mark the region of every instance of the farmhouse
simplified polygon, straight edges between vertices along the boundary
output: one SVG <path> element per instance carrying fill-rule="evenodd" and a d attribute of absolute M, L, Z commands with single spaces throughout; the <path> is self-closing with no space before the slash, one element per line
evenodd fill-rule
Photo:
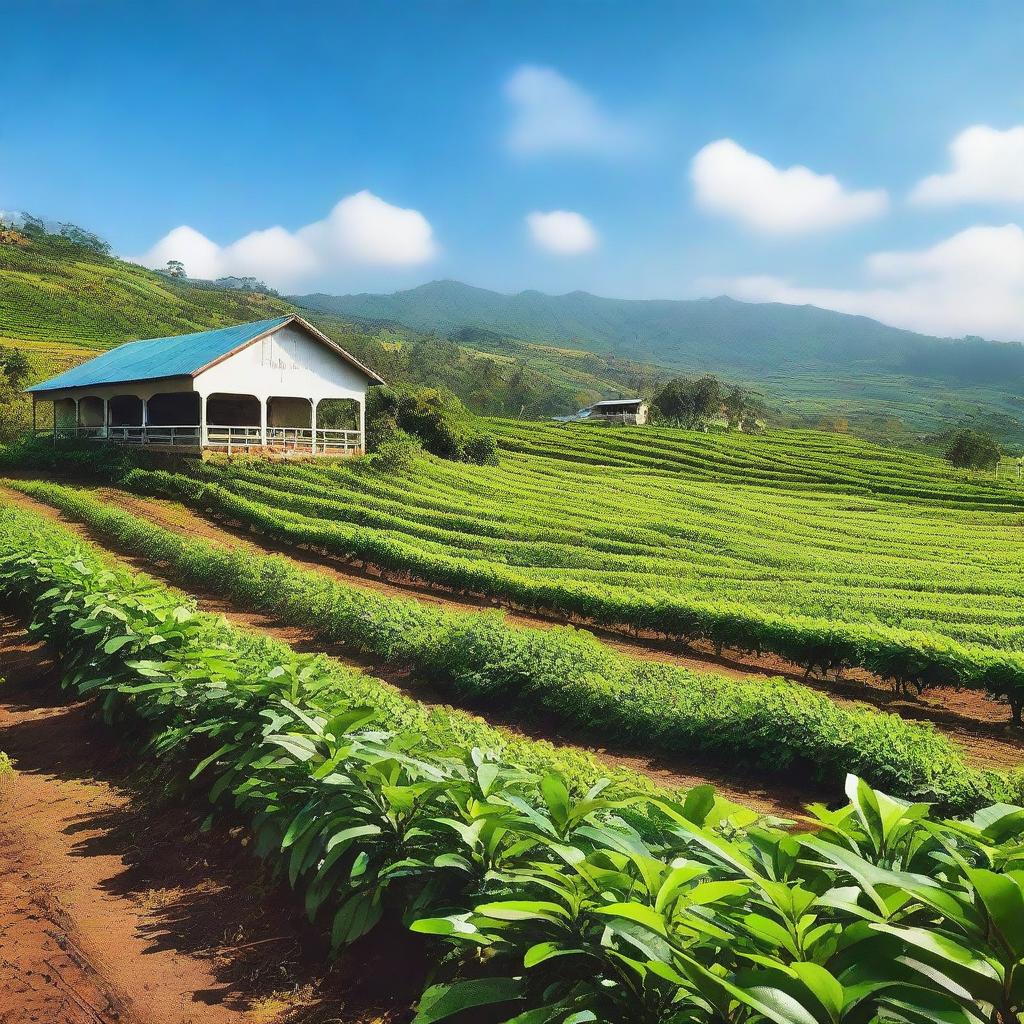
<path fill-rule="evenodd" d="M 596 403 L 590 407 L 588 419 L 639 425 L 646 423 L 648 411 L 647 403 L 638 397 L 630 399 L 606 400 Z"/>
<path fill-rule="evenodd" d="M 53 402 L 53 440 L 81 437 L 136 445 L 233 451 L 259 448 L 340 455 L 361 453 L 364 449 L 365 401 L 368 388 L 385 381 L 298 315 L 289 315 L 198 333 L 126 343 L 27 390 L 33 397 L 33 429 L 38 401 Z M 320 426 L 325 414 L 340 399 L 348 404 L 346 428 Z"/>
<path fill-rule="evenodd" d="M 581 422 L 611 424 L 644 425 L 648 419 L 648 404 L 641 398 L 630 398 L 600 401 L 572 416 L 554 417 L 557 422 Z"/>

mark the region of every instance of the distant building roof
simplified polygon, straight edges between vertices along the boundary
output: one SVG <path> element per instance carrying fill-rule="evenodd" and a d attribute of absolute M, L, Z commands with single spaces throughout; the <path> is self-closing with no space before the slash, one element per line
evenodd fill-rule
<path fill-rule="evenodd" d="M 628 399 L 603 400 L 593 404 L 590 408 L 593 409 L 611 405 L 642 405 L 644 400 L 640 398 L 626 398 Z"/>
<path fill-rule="evenodd" d="M 296 321 L 366 374 L 374 382 L 383 383 L 382 379 L 297 315 L 288 315 L 196 333 L 125 343 L 57 376 L 26 389 L 29 393 L 185 376 L 194 376 L 218 360 L 292 321 Z"/>

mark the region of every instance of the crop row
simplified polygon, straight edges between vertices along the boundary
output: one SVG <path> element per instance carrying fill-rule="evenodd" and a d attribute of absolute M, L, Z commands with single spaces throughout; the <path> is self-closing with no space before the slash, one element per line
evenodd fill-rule
<path fill-rule="evenodd" d="M 690 477 L 806 489 L 841 490 L 845 492 L 944 502 L 964 507 L 1022 509 L 1024 502 L 1018 488 L 968 480 L 934 457 L 890 450 L 854 438 L 817 431 L 778 431 L 753 436 L 735 432 L 706 434 L 666 428 L 646 428 L 642 431 L 605 429 L 582 425 L 557 426 L 493 419 L 487 424 L 505 450 L 595 465 L 610 465 L 666 473 L 682 473 Z"/>
<path fill-rule="evenodd" d="M 758 655 L 769 651 L 810 670 L 865 669 L 903 689 L 945 685 L 979 689 L 1009 703 L 1013 720 L 1019 722 L 1024 708 L 1024 652 L 958 641 L 935 631 L 914 631 L 871 622 L 852 622 L 784 611 L 695 593 L 666 591 L 656 587 L 619 589 L 597 574 L 592 580 L 539 574 L 493 559 L 469 557 L 458 545 L 411 543 L 401 532 L 372 529 L 336 520 L 317 519 L 288 512 L 288 495 L 256 501 L 234 492 L 228 479 L 224 487 L 161 471 L 134 471 L 124 482 L 133 489 L 169 496 L 256 527 L 285 542 L 315 546 L 333 554 L 372 562 L 386 570 L 431 580 L 459 590 L 486 594 L 527 609 L 553 609 L 599 625 L 630 627 Z"/>
<path fill-rule="evenodd" d="M 396 475 L 357 471 L 354 467 L 248 464 L 193 470 L 243 496 L 309 518 L 380 530 L 424 551 L 458 550 L 460 557 L 512 565 L 525 576 L 602 583 L 610 588 L 704 595 L 793 614 L 901 626 L 913 620 L 929 619 L 931 631 L 961 639 L 1002 647 L 1018 646 L 1019 601 L 1024 595 L 1016 537 L 1018 517 L 992 517 L 965 523 L 916 514 L 905 506 L 891 511 L 840 504 L 832 509 L 820 500 L 792 499 L 755 490 L 728 494 L 679 487 L 666 496 L 648 480 L 638 487 L 627 478 L 592 487 L 572 476 L 547 474 L 537 486 L 515 463 L 482 473 L 454 474 L 438 461 L 423 460 L 408 473 Z"/>
<path fill-rule="evenodd" d="M 480 745 L 454 754 L 456 736 L 475 740 L 472 724 L 414 706 L 382 685 L 202 615 L 148 578 L 109 566 L 92 547 L 18 509 L 0 509 L 0 600 L 17 608 L 60 657 L 66 685 L 94 699 L 143 761 L 155 761 L 208 796 L 216 815 L 250 828 L 253 848 L 300 894 L 311 920 L 329 923 L 334 946 L 355 942 L 385 917 L 402 916 L 415 932 L 466 955 L 445 958 L 420 1002 L 415 1024 L 433 1024 L 470 1009 L 476 1018 L 515 1024 L 859 1024 L 866 1021 L 1012 1024 L 1024 1009 L 1024 884 L 1018 870 L 1024 811 L 1003 805 L 987 808 L 970 821 L 937 820 L 926 805 L 895 801 L 851 776 L 848 805 L 835 813 L 819 807 L 813 833 L 750 826 L 755 818 L 698 787 L 681 800 L 597 781 L 587 789 L 570 784 L 556 771 L 539 771 L 550 751 L 523 742 L 499 755 Z M 439 961 L 436 944 L 424 956 Z"/>
<path fill-rule="evenodd" d="M 951 808 L 969 808 L 991 799 L 1016 799 L 1024 780 L 966 766 L 956 745 L 927 726 L 866 709 L 842 707 L 814 690 L 780 679 L 731 680 L 678 667 L 623 657 L 584 632 L 573 628 L 532 629 L 509 626 L 500 612 L 450 612 L 418 601 L 387 596 L 299 567 L 287 559 L 224 547 L 177 534 L 97 501 L 88 494 L 51 484 L 20 482 L 13 485 L 84 523 L 117 548 L 170 567 L 183 582 L 220 592 L 247 607 L 272 611 L 283 620 L 313 628 L 325 643 L 339 643 L 388 662 L 404 665 L 475 706 L 493 705 L 531 715 L 540 711 L 570 726 L 575 734 L 677 754 L 699 750 L 712 759 L 755 766 L 767 771 L 812 775 L 836 787 L 848 770 L 903 795 L 934 799 Z"/>

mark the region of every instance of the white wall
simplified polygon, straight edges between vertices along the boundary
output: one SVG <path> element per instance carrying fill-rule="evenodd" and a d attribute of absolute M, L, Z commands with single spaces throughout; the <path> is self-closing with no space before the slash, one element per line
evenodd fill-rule
<path fill-rule="evenodd" d="M 197 376 L 194 382 L 195 390 L 207 395 L 215 393 L 251 394 L 263 399 L 274 396 L 307 398 L 313 400 L 328 398 L 353 398 L 363 402 L 369 381 L 363 372 L 300 328 L 288 325 L 252 344 Z"/>

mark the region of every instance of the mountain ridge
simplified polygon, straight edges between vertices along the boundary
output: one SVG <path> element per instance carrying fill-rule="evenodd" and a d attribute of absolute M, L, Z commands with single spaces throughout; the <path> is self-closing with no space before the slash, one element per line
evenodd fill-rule
<path fill-rule="evenodd" d="M 843 367 L 862 362 L 893 369 L 904 364 L 907 356 L 927 349 L 959 345 L 962 341 L 925 335 L 881 323 L 870 318 L 809 305 L 794 306 L 781 303 L 749 303 L 724 295 L 691 299 L 613 299 L 578 290 L 554 296 L 532 289 L 510 294 L 498 292 L 445 278 L 389 294 L 363 292 L 343 296 L 317 293 L 287 297 L 300 307 L 371 320 L 387 320 L 415 330 L 449 333 L 465 327 L 487 328 L 531 341 L 553 343 L 678 366 L 706 362 L 722 368 Z M 1009 343 L 981 342 L 989 346 Z"/>

